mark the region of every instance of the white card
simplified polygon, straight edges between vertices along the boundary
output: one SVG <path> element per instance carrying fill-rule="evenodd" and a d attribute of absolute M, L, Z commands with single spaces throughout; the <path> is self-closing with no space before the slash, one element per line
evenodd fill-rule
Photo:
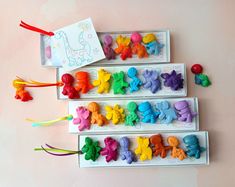
<path fill-rule="evenodd" d="M 44 37 L 44 51 L 50 44 L 51 52 L 51 58 L 48 59 L 52 66 L 61 66 L 68 71 L 76 69 L 95 62 L 105 58 L 101 45 L 93 25 L 91 19 L 89 18 L 87 19 L 54 31 L 55 36 L 48 37 Z M 47 56 L 41 55 L 45 58 Z"/>

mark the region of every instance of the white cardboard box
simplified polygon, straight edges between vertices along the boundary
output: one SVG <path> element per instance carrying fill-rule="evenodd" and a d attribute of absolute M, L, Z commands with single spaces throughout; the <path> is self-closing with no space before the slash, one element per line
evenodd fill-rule
<path fill-rule="evenodd" d="M 154 31 L 139 31 L 139 33 L 143 36 L 149 33 L 153 33 L 157 37 L 159 42 L 164 45 L 160 54 L 158 55 L 149 55 L 149 57 L 140 59 L 135 55 L 134 54 L 132 58 L 127 58 L 125 61 L 121 60 L 120 55 L 116 55 L 116 59 L 114 60 L 108 60 L 102 56 L 103 60 L 93 63 L 93 65 L 98 65 L 113 64 L 117 65 L 124 64 L 133 64 L 148 63 L 152 64 L 157 63 L 169 63 L 170 61 L 170 34 L 169 30 L 156 30 Z M 62 67 L 62 65 L 60 59 L 56 58 L 50 58 L 52 59 L 47 58 L 45 54 L 45 50 L 47 46 L 53 45 L 52 42 L 51 37 L 41 35 L 40 38 L 41 63 L 42 66 L 47 67 Z M 103 40 L 103 38 L 105 34 L 110 34 L 113 38 L 113 44 L 112 49 L 116 48 L 116 44 L 115 41 L 117 36 L 120 35 L 130 37 L 130 36 L 132 32 L 120 31 L 118 32 L 97 32 L 98 37 L 101 43 Z M 75 46 L 77 45 L 75 42 L 75 44 L 71 43 Z M 70 38 L 71 33 L 68 37 Z M 77 38 L 74 40 L 77 41 Z M 80 23 L 79 21 L 77 24 Z M 60 31 L 61 29 L 57 30 Z"/>
<path fill-rule="evenodd" d="M 135 67 L 138 71 L 138 77 L 143 81 L 144 79 L 142 75 L 142 72 L 147 69 L 150 70 L 156 70 L 160 73 L 169 73 L 173 70 L 176 70 L 177 73 L 181 73 L 184 80 L 184 84 L 183 88 L 176 91 L 171 90 L 169 87 L 165 87 L 163 84 L 163 80 L 161 77 L 160 79 L 162 83 L 162 89 L 153 94 L 150 90 L 142 88 L 138 91 L 136 92 L 130 93 L 129 88 L 125 89 L 127 90 L 126 94 L 123 95 L 119 94 L 113 94 L 113 90 L 111 88 L 109 93 L 98 94 L 96 91 L 98 87 L 96 87 L 91 90 L 86 94 L 81 94 L 81 98 L 78 100 L 97 100 L 101 98 L 103 99 L 101 100 L 108 99 L 113 99 L 111 100 L 125 98 L 123 99 L 140 98 L 151 98 L 174 97 L 180 97 L 187 96 L 187 83 L 186 68 L 185 64 L 177 64 L 173 63 L 171 64 L 158 64 L 134 65 L 132 66 L 128 65 L 110 66 L 106 66 L 98 67 L 92 66 L 81 68 L 77 70 L 71 71 L 65 71 L 64 69 L 60 68 L 57 69 L 57 81 L 61 81 L 61 76 L 65 73 L 70 73 L 73 75 L 78 71 L 85 71 L 89 73 L 91 81 L 90 81 L 92 84 L 93 80 L 97 80 L 97 73 L 99 69 L 103 69 L 111 73 L 113 73 L 123 71 L 125 72 L 126 82 L 130 83 L 131 79 L 127 76 L 127 70 L 131 67 Z M 58 87 L 57 89 L 57 93 L 58 99 L 68 99 L 67 97 L 62 94 L 63 87 Z"/>
<path fill-rule="evenodd" d="M 133 55 L 132 58 L 127 58 L 124 62 L 120 57 L 120 55 L 116 55 L 116 59 L 112 60 L 107 60 L 106 58 L 102 60 L 99 62 L 94 63 L 93 65 L 104 64 L 120 65 L 123 64 L 141 64 L 146 63 L 150 64 L 155 63 L 169 63 L 170 61 L 170 31 L 168 30 L 157 30 L 153 31 L 138 31 L 142 36 L 142 37 L 149 33 L 151 33 L 155 35 L 160 43 L 164 45 L 160 54 L 158 55 L 149 55 L 149 57 L 147 58 L 143 58 L 141 59 L 136 56 L 138 55 Z M 113 44 L 112 48 L 114 49 L 118 46 L 117 45 L 115 41 L 118 35 L 129 37 L 131 36 L 132 32 L 118 31 L 120 32 L 97 32 L 99 38 L 101 42 L 103 41 L 103 37 L 107 34 L 111 35 L 113 39 Z"/>
<path fill-rule="evenodd" d="M 105 101 L 93 100 L 100 105 L 100 113 L 105 116 L 106 112 L 104 108 L 107 105 L 114 106 L 115 104 L 119 104 L 125 110 L 125 114 L 128 114 L 126 107 L 129 102 L 134 101 L 137 105 L 142 102 L 149 101 L 156 112 L 155 104 L 160 102 L 164 100 L 168 101 L 173 108 L 173 103 L 182 100 L 186 100 L 189 104 L 192 111 L 197 113 L 197 116 L 194 117 L 192 123 L 188 123 L 175 120 L 169 124 L 161 124 L 158 119 L 155 124 L 153 124 L 140 122 L 136 123 L 136 126 L 127 126 L 123 124 L 125 123 L 114 125 L 110 120 L 108 125 L 100 126 L 96 124 L 92 124 L 90 130 L 78 131 L 78 125 L 74 125 L 72 121 L 73 120 L 69 121 L 69 133 L 88 134 L 107 134 L 137 132 L 142 132 L 140 133 L 146 132 L 150 133 L 152 131 L 170 132 L 175 131 L 195 131 L 199 130 L 199 119 L 198 102 L 198 98 L 169 98 L 165 99 L 148 99 L 144 100 L 140 99 L 120 100 L 113 100 Z M 72 114 L 75 118 L 77 117 L 76 110 L 77 106 L 83 106 L 87 107 L 91 101 L 69 101 L 69 114 Z M 139 112 L 137 113 L 141 121 L 141 116 Z"/>
<path fill-rule="evenodd" d="M 197 136 L 199 140 L 200 146 L 206 148 L 206 149 L 201 155 L 200 159 L 190 158 L 189 157 L 181 161 L 177 159 L 171 158 L 170 154 L 169 152 L 167 157 L 163 159 L 159 157 L 155 157 L 151 160 L 133 162 L 132 164 L 127 164 L 125 159 L 123 160 L 119 157 L 117 161 L 111 161 L 107 163 L 104 156 L 100 156 L 95 162 L 90 160 L 89 161 L 85 160 L 84 155 L 79 155 L 78 158 L 79 163 L 79 167 L 83 168 L 100 167 L 126 167 L 159 166 L 190 166 L 209 165 L 209 140 L 207 131 L 201 131 L 197 132 L 180 132 L 164 133 L 160 133 L 165 141 L 168 136 L 176 136 L 180 141 L 180 148 L 186 149 L 184 144 L 182 140 L 185 135 L 193 134 Z M 109 136 L 119 141 L 120 137 L 126 136 L 129 138 L 131 143 L 130 150 L 134 151 L 137 146 L 136 137 L 140 136 L 145 137 L 150 137 L 151 135 L 158 134 L 158 132 L 150 132 L 152 133 L 130 134 L 119 134 L 115 135 L 111 134 L 105 135 L 84 135 L 78 136 L 78 148 L 80 151 L 84 144 L 86 137 L 89 137 L 100 142 L 100 146 L 104 148 L 104 139 Z M 165 145 L 168 144 L 164 141 Z"/>

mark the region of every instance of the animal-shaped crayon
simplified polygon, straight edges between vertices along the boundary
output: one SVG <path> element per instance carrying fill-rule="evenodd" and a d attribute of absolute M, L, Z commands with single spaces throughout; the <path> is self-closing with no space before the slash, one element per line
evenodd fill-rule
<path fill-rule="evenodd" d="M 130 45 L 131 40 L 129 39 L 131 38 L 126 37 L 121 36 L 123 35 L 119 35 L 116 39 L 117 46 L 118 46 L 115 50 L 116 54 L 120 54 L 120 56 L 122 60 L 126 60 L 128 58 L 132 58 L 132 53 Z"/>
<path fill-rule="evenodd" d="M 65 74 L 63 74 L 61 78 L 61 79 L 64 84 L 63 90 L 62 93 L 63 95 L 68 96 L 69 99 L 75 99 L 80 98 L 80 96 L 78 92 L 73 85 L 74 83 L 74 78 L 71 74 L 67 73 Z"/>
<path fill-rule="evenodd" d="M 138 146 L 135 150 L 135 154 L 138 155 L 140 155 L 140 159 L 141 161 L 150 160 L 152 159 L 152 150 L 149 146 L 149 138 L 145 137 L 137 137 L 137 142 Z"/>
<path fill-rule="evenodd" d="M 115 73 L 112 75 L 113 79 L 112 90 L 113 88 L 114 94 L 125 94 L 126 92 L 125 88 L 128 87 L 128 84 L 125 80 L 125 75 L 123 71 L 119 71 L 121 72 Z"/>
<path fill-rule="evenodd" d="M 155 123 L 159 114 L 159 112 L 155 112 L 152 107 L 150 103 L 147 101 L 145 102 L 143 102 L 138 105 L 138 111 L 141 113 L 142 119 L 141 121 L 145 123 Z"/>
<path fill-rule="evenodd" d="M 125 125 L 130 126 L 134 126 L 135 124 L 135 123 L 139 122 L 140 119 L 139 118 L 136 112 L 137 108 L 137 104 L 134 102 L 129 102 L 127 105 L 127 109 L 129 112 L 130 113 L 126 116 L 125 121 Z"/>
<path fill-rule="evenodd" d="M 186 154 L 190 157 L 196 157 L 194 158 L 199 159 L 201 155 L 202 152 L 205 151 L 205 148 L 200 146 L 199 141 L 196 135 L 190 134 L 192 135 L 188 135 L 183 138 L 183 142 L 185 143 L 187 149 Z"/>
<path fill-rule="evenodd" d="M 203 87 L 207 87 L 211 85 L 211 82 L 208 76 L 204 74 L 196 74 L 195 77 L 195 82 L 197 85 L 201 85 Z"/>
<path fill-rule="evenodd" d="M 122 139 L 121 137 L 119 141 L 120 145 L 120 156 L 122 160 L 126 160 L 128 164 L 132 164 L 131 163 L 136 161 L 136 158 L 134 153 L 130 150 L 129 151 L 130 141 L 128 137 L 122 137 Z"/>
<path fill-rule="evenodd" d="M 184 80 L 182 77 L 182 74 L 180 73 L 177 74 L 175 70 L 174 69 L 171 73 L 162 73 L 161 76 L 164 80 L 164 86 L 172 88 L 170 89 L 174 91 L 175 91 L 183 88 L 183 84 Z"/>
<path fill-rule="evenodd" d="M 158 55 L 160 54 L 162 49 L 164 46 L 164 44 L 162 44 L 158 41 L 157 40 L 156 36 L 154 34 L 150 33 L 151 34 L 148 34 L 143 37 L 143 41 L 147 50 L 148 54 L 151 55 Z"/>
<path fill-rule="evenodd" d="M 115 55 L 115 51 L 112 49 L 112 45 L 113 41 L 112 36 L 107 34 L 107 35 L 104 36 L 103 41 L 103 50 L 105 55 L 108 60 L 115 59 L 116 53 Z"/>
<path fill-rule="evenodd" d="M 154 149 L 153 154 L 157 157 L 159 154 L 161 158 L 165 158 L 167 156 L 167 152 L 172 148 L 169 146 L 165 146 L 161 134 L 156 134 L 158 135 L 154 135 L 150 137 L 150 141 L 151 143 L 154 147 Z"/>
<path fill-rule="evenodd" d="M 169 124 L 170 123 L 174 120 L 178 118 L 177 117 L 175 110 L 172 108 L 171 107 L 169 102 L 167 101 L 164 101 L 160 102 L 156 104 L 156 108 L 160 113 L 158 117 L 161 123 L 165 124 Z"/>
<path fill-rule="evenodd" d="M 153 94 L 157 92 L 157 91 L 161 89 L 161 82 L 159 78 L 159 73 L 155 70 L 144 70 L 143 74 L 142 74 L 145 79 L 143 83 L 143 87 L 146 89 L 149 89 Z"/>
<path fill-rule="evenodd" d="M 25 88 L 24 84 L 21 84 L 17 83 L 25 80 L 20 79 L 15 79 L 13 82 L 13 87 L 16 89 L 15 98 L 21 100 L 22 102 L 26 102 L 32 100 L 33 100 L 33 98 L 28 91 L 25 90 Z"/>
<path fill-rule="evenodd" d="M 203 71 L 203 67 L 199 64 L 194 64 L 191 68 L 192 73 L 196 74 L 195 75 L 195 84 L 203 86 L 203 87 L 207 87 L 211 85 L 211 82 L 208 76 L 202 73 Z"/>
<path fill-rule="evenodd" d="M 141 34 L 137 32 L 133 32 L 131 35 L 132 47 L 132 52 L 133 54 L 137 54 L 138 58 L 141 58 L 148 57 L 148 54 L 144 45 L 141 44 L 142 40 L 142 38 Z"/>
<path fill-rule="evenodd" d="M 142 85 L 142 81 L 137 77 L 137 69 L 133 67 L 132 67 L 128 69 L 127 73 L 128 77 L 132 79 L 132 80 L 129 85 L 130 85 L 130 91 L 131 93 L 139 90 L 141 85 Z"/>
<path fill-rule="evenodd" d="M 101 150 L 100 154 L 103 156 L 106 156 L 106 162 L 110 162 L 112 160 L 116 161 L 118 157 L 118 146 L 119 146 L 118 142 L 114 139 L 110 137 L 108 137 L 104 139 L 105 147 Z"/>
<path fill-rule="evenodd" d="M 110 89 L 110 82 L 109 82 L 111 78 L 111 73 L 108 72 L 103 69 L 100 69 L 98 72 L 98 79 L 93 81 L 93 85 L 97 87 L 98 87 L 97 92 L 97 93 L 101 94 L 104 93 L 108 93 Z"/>
<path fill-rule="evenodd" d="M 75 75 L 75 77 L 77 81 L 77 83 L 75 87 L 75 88 L 77 91 L 82 93 L 83 94 L 87 93 L 87 92 L 93 88 L 93 86 L 90 82 L 90 80 L 88 72 L 78 71 L 80 72 L 76 72 Z"/>
<path fill-rule="evenodd" d="M 82 106 L 81 106 L 76 109 L 77 115 L 77 117 L 73 119 L 73 123 L 76 124 L 81 124 L 78 127 L 79 131 L 83 131 L 85 129 L 90 129 L 90 123 L 91 125 L 90 118 L 90 111 L 84 107 Z"/>
<path fill-rule="evenodd" d="M 91 113 L 91 124 L 96 124 L 96 123 L 100 126 L 104 126 L 102 125 L 108 124 L 108 122 L 106 118 L 106 117 L 101 114 L 100 113 L 100 105 L 99 107 L 98 103 L 94 102 L 92 102 L 88 104 L 88 109 Z"/>
<path fill-rule="evenodd" d="M 99 145 L 99 141 L 93 141 L 91 138 L 87 137 L 85 139 L 85 144 L 82 148 L 81 150 L 84 155 L 85 153 L 85 160 L 89 160 L 96 161 L 100 155 L 100 152 L 102 148 Z"/>
<path fill-rule="evenodd" d="M 174 102 L 174 107 L 176 110 L 178 115 L 177 119 L 180 121 L 185 121 L 183 122 L 191 123 L 193 119 L 197 114 L 197 113 L 191 111 L 190 107 L 187 101 L 185 100 L 181 100 L 183 101 L 179 101 L 175 103 Z"/>
<path fill-rule="evenodd" d="M 183 149 L 178 147 L 180 143 L 178 138 L 177 138 L 174 136 L 169 136 L 167 139 L 167 141 L 170 147 L 171 145 L 172 149 L 172 150 L 171 154 L 172 158 L 178 158 L 179 160 L 183 160 L 188 157 L 186 156 L 188 155 L 186 155 L 184 150 Z"/>
<path fill-rule="evenodd" d="M 120 106 L 116 104 L 115 106 L 114 104 L 114 107 L 109 106 L 105 106 L 105 109 L 107 113 L 106 112 L 106 117 L 108 120 L 112 120 L 112 123 L 116 125 L 116 124 L 124 122 L 125 116 L 124 109 L 120 107 Z"/>

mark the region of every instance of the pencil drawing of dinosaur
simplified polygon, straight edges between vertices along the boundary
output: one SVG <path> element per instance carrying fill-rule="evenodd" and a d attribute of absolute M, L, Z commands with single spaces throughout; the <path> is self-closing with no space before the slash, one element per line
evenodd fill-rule
<path fill-rule="evenodd" d="M 58 40 L 62 40 L 64 45 L 66 56 L 68 60 L 68 65 L 72 67 L 73 66 L 80 66 L 81 64 L 88 63 L 92 61 L 91 52 L 91 47 L 88 42 L 84 39 L 84 32 L 81 32 L 78 37 L 78 42 L 81 47 L 77 49 L 73 49 L 70 44 L 67 36 L 65 32 L 64 31 L 60 31 L 56 33 L 55 38 Z"/>

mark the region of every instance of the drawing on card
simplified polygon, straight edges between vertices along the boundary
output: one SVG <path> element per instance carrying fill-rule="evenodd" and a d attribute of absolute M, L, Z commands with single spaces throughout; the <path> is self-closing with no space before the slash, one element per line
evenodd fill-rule
<path fill-rule="evenodd" d="M 84 32 L 79 33 L 78 38 L 78 43 L 80 47 L 78 49 L 74 49 L 70 44 L 68 38 L 68 37 L 64 31 L 58 31 L 60 32 L 56 33 L 55 38 L 58 40 L 62 40 L 63 46 L 65 50 L 65 55 L 67 58 L 68 62 L 68 66 L 72 67 L 73 66 L 81 66 L 82 64 L 91 62 L 93 59 L 91 55 L 91 47 L 88 42 L 84 39 Z"/>
<path fill-rule="evenodd" d="M 52 56 L 51 61 L 55 61 L 61 65 L 65 70 L 70 71 L 92 63 L 101 60 L 105 58 L 100 41 L 99 40 L 93 25 L 91 19 L 87 19 L 82 21 L 68 26 L 60 29 L 54 32 L 55 34 L 51 39 L 50 43 Z"/>

